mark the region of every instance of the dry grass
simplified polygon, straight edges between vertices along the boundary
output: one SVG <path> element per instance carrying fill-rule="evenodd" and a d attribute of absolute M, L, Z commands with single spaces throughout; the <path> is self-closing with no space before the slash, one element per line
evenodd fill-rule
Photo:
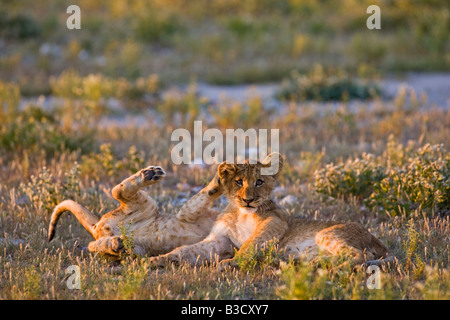
<path fill-rule="evenodd" d="M 403 215 L 392 217 L 363 206 L 361 200 L 354 197 L 344 199 L 319 196 L 312 187 L 313 173 L 329 164 L 360 156 L 364 151 L 382 155 L 390 138 L 405 145 L 410 139 L 420 145 L 441 143 L 449 149 L 450 115 L 448 111 L 427 106 L 415 106 L 402 96 L 395 102 L 376 101 L 370 104 L 347 104 L 329 105 L 312 102 L 297 104 L 293 102 L 282 106 L 275 112 L 267 111 L 262 100 L 258 110 L 265 116 L 240 118 L 236 107 L 229 122 L 224 107 L 197 101 L 196 95 L 174 101 L 171 110 L 159 107 L 147 113 L 139 113 L 134 116 L 145 120 L 145 125 L 115 122 L 109 113 L 100 113 L 98 122 L 79 129 L 92 140 L 92 146 L 87 151 L 80 146 L 69 149 L 57 139 L 64 132 L 66 139 L 77 139 L 81 131 L 64 127 L 64 108 L 84 108 L 83 100 L 77 102 L 68 96 L 60 106 L 62 112 L 54 113 L 53 131 L 47 132 L 45 136 L 55 138 L 52 149 L 38 139 L 29 144 L 18 143 L 31 137 L 16 127 L 3 126 L 8 121 L 19 121 L 16 114 L 21 112 L 21 121 L 44 123 L 33 131 L 39 137 L 48 128 L 42 115 L 14 109 L 2 119 L 1 137 L 23 134 L 13 149 L 4 139 L 0 147 L 0 290 L 0 299 L 314 299 L 448 299 L 450 290 L 449 263 L 450 216 L 447 211 L 425 213 L 420 207 Z M 170 135 L 175 127 L 161 118 L 184 119 L 194 107 L 209 121 L 208 127 L 225 129 L 232 119 L 244 119 L 245 128 L 280 128 L 281 153 L 286 155 L 286 166 L 273 197 L 285 206 L 287 213 L 310 219 L 328 219 L 360 222 L 384 242 L 400 261 L 396 268 L 382 273 L 382 289 L 369 291 L 365 284 L 367 275 L 362 272 L 354 273 L 346 269 L 338 270 L 326 259 L 320 264 L 283 265 L 269 264 L 255 270 L 237 269 L 220 272 L 213 266 L 194 268 L 185 265 L 149 272 L 146 259 L 126 260 L 119 264 L 80 250 L 78 246 L 87 246 L 90 236 L 71 215 L 64 216 L 59 225 L 56 240 L 47 243 L 47 228 L 51 209 L 58 201 L 72 197 L 100 216 L 117 205 L 108 195 L 108 189 L 139 168 L 151 164 L 162 165 L 169 173 L 168 179 L 147 191 L 159 202 L 162 211 L 179 208 L 181 198 L 189 197 L 213 175 L 214 167 L 174 166 L 170 159 Z M 66 267 L 77 264 L 81 271 L 81 290 L 69 290 L 66 285 Z M 284 201 L 286 195 L 295 196 L 295 201 Z M 160 107 L 168 102 L 158 101 Z M 184 108 L 186 100 L 191 108 Z"/>
<path fill-rule="evenodd" d="M 427 104 L 426 99 L 402 90 L 393 102 L 376 99 L 369 102 L 347 101 L 352 97 L 375 97 L 371 88 L 358 95 L 365 86 L 353 82 L 354 78 L 376 79 L 385 72 L 421 70 L 445 71 L 450 69 L 448 1 L 377 1 L 382 9 L 382 30 L 370 31 L 366 28 L 368 2 L 351 0 L 293 1 L 252 0 L 240 1 L 178 0 L 133 1 L 81 0 L 82 30 L 66 29 L 68 1 L 2 1 L 0 14 L 0 299 L 431 299 L 450 299 L 449 259 L 450 209 L 428 203 L 426 208 L 412 201 L 399 209 L 396 216 L 364 205 L 371 195 L 355 192 L 350 194 L 338 186 L 334 198 L 318 194 L 315 171 L 360 159 L 365 152 L 380 158 L 392 142 L 404 147 L 442 144 L 449 151 L 450 111 Z M 117 206 L 108 193 L 114 185 L 140 168 L 149 165 L 160 165 L 169 173 L 165 181 L 147 190 L 158 202 L 162 211 L 174 211 L 213 176 L 215 167 L 174 165 L 170 159 L 171 134 L 177 127 L 192 129 L 194 120 L 203 120 L 203 128 L 280 129 L 280 150 L 286 157 L 286 165 L 273 196 L 290 214 L 310 219 L 327 219 L 360 222 L 384 242 L 400 261 L 395 269 L 383 272 L 381 290 L 367 290 L 365 273 L 333 268 L 336 262 L 323 259 L 319 264 L 279 265 L 273 262 L 269 251 L 257 268 L 251 257 L 243 258 L 240 269 L 218 272 L 214 266 L 195 268 L 183 265 L 150 272 L 145 259 L 126 259 L 120 264 L 80 250 L 92 240 L 74 217 L 66 214 L 60 222 L 56 239 L 49 244 L 46 240 L 50 211 L 60 201 L 71 197 L 100 216 Z M 271 109 L 268 102 L 256 97 L 239 103 L 226 100 L 213 103 L 196 95 L 194 80 L 220 84 L 280 82 L 284 77 L 284 102 Z M 71 265 L 80 266 L 81 290 L 68 290 L 65 269 Z M 172 84 L 190 82 L 189 90 L 164 91 Z M 298 102 L 305 99 L 342 99 L 341 103 Z M 437 189 L 445 195 L 447 176 Z M 23 99 L 40 95 L 39 99 Z"/>

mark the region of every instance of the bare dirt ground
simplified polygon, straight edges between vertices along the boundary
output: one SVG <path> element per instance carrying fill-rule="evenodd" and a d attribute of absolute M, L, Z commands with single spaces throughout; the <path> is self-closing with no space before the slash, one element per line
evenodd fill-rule
<path fill-rule="evenodd" d="M 434 104 L 440 107 L 449 108 L 450 106 L 450 73 L 410 73 L 402 79 L 396 78 L 388 78 L 382 82 L 382 87 L 383 91 L 387 97 L 394 97 L 402 86 L 404 86 L 409 89 L 413 89 L 418 95 L 426 93 L 429 104 Z"/>
<path fill-rule="evenodd" d="M 394 98 L 402 87 L 408 90 L 414 90 L 419 98 L 424 92 L 427 96 L 428 105 L 435 105 L 439 107 L 450 108 L 450 73 L 409 73 L 401 78 L 395 77 L 388 77 L 380 82 L 380 86 L 386 100 Z M 265 102 L 271 102 L 276 103 L 273 97 L 278 88 L 278 84 L 255 84 L 227 86 L 219 86 L 200 83 L 197 87 L 199 94 L 208 98 L 212 101 L 217 101 L 225 98 L 241 102 L 253 96 L 259 96 Z"/>
<path fill-rule="evenodd" d="M 383 100 L 388 101 L 394 99 L 403 87 L 409 92 L 414 91 L 419 99 L 424 93 L 426 96 L 426 107 L 430 107 L 434 106 L 446 109 L 450 109 L 450 73 L 410 73 L 400 77 L 388 77 L 379 81 L 379 85 L 383 93 Z M 225 99 L 243 103 L 248 99 L 254 97 L 259 97 L 264 103 L 264 107 L 276 108 L 283 104 L 274 97 L 280 85 L 274 83 L 262 84 L 222 85 L 213 85 L 205 83 L 198 83 L 196 86 L 198 95 L 207 98 L 211 103 L 215 103 Z M 99 124 L 101 126 L 109 126 L 112 124 L 119 126 L 133 126 L 137 127 L 149 125 L 146 119 L 143 115 L 131 114 L 124 109 L 115 101 L 110 101 L 107 106 L 112 110 L 118 111 L 117 114 L 103 118 Z M 54 97 L 40 97 L 38 98 L 24 99 L 21 106 L 24 106 L 31 101 L 35 101 L 46 109 L 52 109 L 54 105 L 58 103 L 58 98 Z M 350 109 L 355 110 L 360 107 L 362 102 L 358 101 L 351 101 L 349 104 Z M 325 102 L 324 105 L 338 107 L 342 104 L 338 102 Z M 370 106 L 372 102 L 365 102 L 365 104 Z M 321 104 L 321 102 L 313 102 L 316 104 Z"/>

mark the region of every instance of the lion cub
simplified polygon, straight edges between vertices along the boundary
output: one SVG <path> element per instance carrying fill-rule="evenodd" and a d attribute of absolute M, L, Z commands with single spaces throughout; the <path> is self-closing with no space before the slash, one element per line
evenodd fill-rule
<path fill-rule="evenodd" d="M 270 198 L 279 174 L 283 165 L 283 160 L 280 154 L 272 153 L 262 163 L 252 164 L 230 164 L 222 163 L 218 168 L 221 189 L 229 199 L 229 205 L 219 216 L 208 236 L 200 242 L 190 245 L 185 245 L 163 255 L 151 258 L 150 262 L 156 266 L 162 266 L 169 262 L 177 262 L 186 261 L 191 264 L 197 264 L 219 260 L 222 266 L 234 264 L 234 253 L 240 254 L 256 246 L 260 248 L 274 238 L 279 240 L 279 247 L 284 251 L 285 257 L 292 257 L 297 259 L 302 257 L 313 258 L 322 250 L 332 255 L 344 253 L 351 255 L 354 263 L 362 263 L 368 260 L 380 259 L 387 256 L 387 250 L 381 242 L 373 236 L 358 223 L 343 223 L 328 221 L 308 221 L 297 218 L 290 218 Z M 268 175 L 261 175 L 261 168 L 278 167 L 278 170 Z"/>
<path fill-rule="evenodd" d="M 209 184 L 185 203 L 176 214 L 172 213 L 160 213 L 157 204 L 142 188 L 156 184 L 163 180 L 166 174 L 162 168 L 157 166 L 149 166 L 124 180 L 112 189 L 112 196 L 121 203 L 118 208 L 104 215 L 100 219 L 81 205 L 71 200 L 65 200 L 56 206 L 51 217 L 48 238 L 50 242 L 54 237 L 58 220 L 64 211 L 70 211 L 90 234 L 94 237 L 95 241 L 90 242 L 88 247 L 89 251 L 119 258 L 125 250 L 121 233 L 121 226 L 127 227 L 134 236 L 134 253 L 141 255 L 157 255 L 169 252 L 182 244 L 192 244 L 202 240 L 208 235 L 219 213 L 211 208 L 212 201 L 220 196 L 217 174 Z"/>

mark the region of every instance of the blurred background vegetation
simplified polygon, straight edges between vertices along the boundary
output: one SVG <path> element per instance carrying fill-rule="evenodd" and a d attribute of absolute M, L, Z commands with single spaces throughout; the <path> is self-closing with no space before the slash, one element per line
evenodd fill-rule
<path fill-rule="evenodd" d="M 450 2 L 446 0 L 276 0 L 132 0 L 42 0 L 38 1 L 0 0 L 0 299 L 209 299 L 260 299 L 450 299 L 450 108 L 440 102 L 448 101 L 448 92 L 432 86 L 442 81 L 438 78 L 422 92 L 401 86 L 390 98 L 379 91 L 378 79 L 409 71 L 450 71 Z M 258 269 L 252 256 L 241 262 L 241 269 L 221 272 L 212 267 L 192 268 L 183 266 L 149 274 L 144 260 L 126 261 L 113 273 L 108 260 L 76 250 L 92 239 L 71 214 L 60 221 L 58 238 L 48 244 L 46 235 L 51 209 L 63 199 L 74 199 L 99 216 L 116 207 L 109 190 L 121 180 L 147 165 L 161 165 L 169 173 L 165 181 L 146 190 L 157 201 L 162 212 L 173 213 L 213 177 L 216 166 L 174 165 L 170 158 L 174 128 L 192 129 L 194 120 L 203 120 L 203 129 L 280 129 L 280 151 L 285 157 L 285 166 L 273 195 L 288 214 L 308 219 L 358 221 L 379 238 L 400 261 L 397 269 L 383 274 L 383 290 L 369 290 L 364 286 L 366 274 L 337 268 L 325 262 L 320 268 L 306 264 L 278 268 L 269 254 L 261 256 Z M 201 95 L 199 87 L 211 84 L 243 84 L 271 82 L 259 88 L 277 87 L 274 96 L 253 94 L 239 100 Z M 68 290 L 63 282 L 66 266 L 78 264 L 83 271 L 83 290 Z M 381 7 L 381 30 L 366 29 L 366 8 L 373 3 Z M 67 6 L 75 4 L 81 7 L 81 30 L 67 30 Z M 427 97 L 436 92 L 443 97 L 438 104 Z M 221 209 L 227 204 L 223 198 L 215 204 Z"/>
<path fill-rule="evenodd" d="M 150 1 L 102 0 L 44 0 L 38 1 L 2 0 L 0 7 L 0 80 L 13 81 L 21 85 L 23 94 L 50 93 L 49 75 L 58 75 L 65 69 L 75 68 L 82 76 L 97 71 L 111 77 L 125 77 L 131 80 L 151 74 L 158 74 L 163 82 L 186 82 L 193 77 L 201 81 L 219 84 L 278 81 L 288 76 L 292 70 L 307 72 L 315 63 L 328 67 L 339 67 L 353 73 L 388 72 L 450 70 L 449 40 L 450 18 L 450 3 L 445 0 L 380 0 L 376 1 L 358 0 L 249 0 L 245 1 L 229 0 L 154 0 Z M 366 9 L 372 3 L 381 7 L 382 30 L 368 30 Z M 75 4 L 81 7 L 81 30 L 67 30 L 67 6 Z"/>

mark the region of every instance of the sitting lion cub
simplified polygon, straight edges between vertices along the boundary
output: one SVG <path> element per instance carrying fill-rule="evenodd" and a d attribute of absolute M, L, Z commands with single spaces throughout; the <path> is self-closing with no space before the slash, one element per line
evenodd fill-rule
<path fill-rule="evenodd" d="M 274 238 L 279 240 L 279 248 L 285 251 L 286 257 L 299 258 L 303 257 L 314 258 L 320 250 L 336 255 L 342 253 L 346 253 L 352 256 L 354 263 L 361 263 L 368 260 L 380 259 L 387 256 L 387 250 L 379 240 L 373 236 L 358 223 L 343 223 L 328 221 L 308 221 L 297 218 L 290 218 L 272 201 L 270 197 L 283 164 L 282 156 L 277 153 L 271 153 L 262 163 L 254 164 L 228 164 L 222 163 L 218 168 L 220 184 L 229 200 L 229 205 L 218 218 L 208 236 L 203 240 L 195 244 L 185 245 L 163 255 L 151 258 L 150 262 L 155 266 L 162 266 L 169 262 L 177 262 L 186 261 L 191 264 L 197 264 L 219 260 L 222 266 L 235 264 L 233 256 L 236 248 L 238 254 L 255 247 L 261 248 L 266 243 Z M 277 171 L 269 175 L 261 175 L 261 168 L 273 168 L 274 163 L 278 167 Z"/>
<path fill-rule="evenodd" d="M 177 214 L 160 214 L 156 203 L 142 188 L 160 182 L 166 174 L 161 167 L 150 166 L 140 171 L 123 181 L 112 189 L 112 196 L 120 202 L 120 206 L 115 210 L 104 215 L 99 219 L 85 208 L 72 200 L 66 200 L 55 207 L 51 217 L 48 236 L 49 242 L 53 239 L 58 221 L 62 213 L 66 211 L 72 212 L 87 231 L 94 237 L 95 241 L 90 242 L 88 248 L 92 252 L 96 252 L 106 255 L 118 257 L 121 253 L 125 252 L 120 230 L 121 223 L 134 235 L 134 253 L 141 255 L 156 255 L 166 253 L 184 244 L 192 244 L 200 241 L 208 235 L 219 213 L 209 207 L 213 200 L 220 196 L 218 179 L 217 175 L 206 187 L 184 204 Z"/>

